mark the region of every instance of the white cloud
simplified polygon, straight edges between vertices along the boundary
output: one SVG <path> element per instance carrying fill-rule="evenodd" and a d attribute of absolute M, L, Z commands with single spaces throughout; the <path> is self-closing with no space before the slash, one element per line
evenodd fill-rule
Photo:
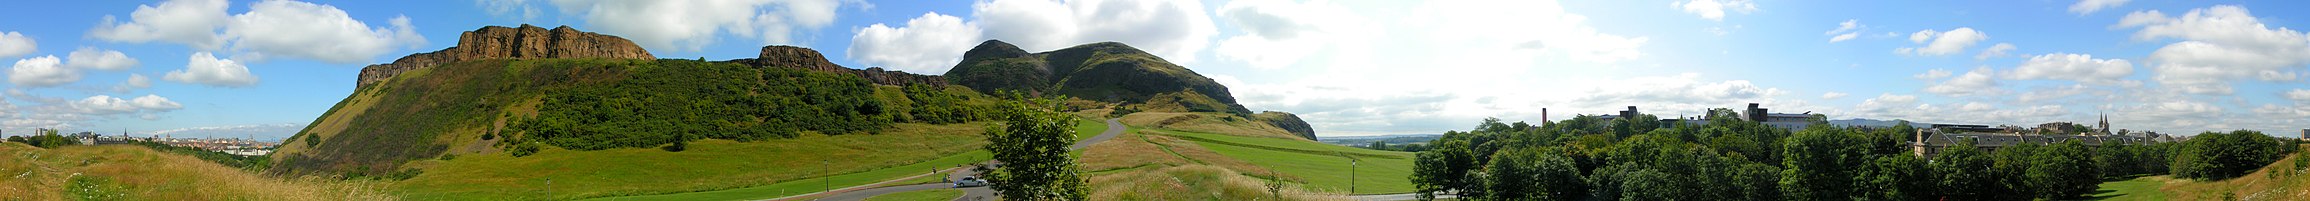
<path fill-rule="evenodd" d="M 2283 97 L 2298 102 L 2303 102 L 2310 103 L 2310 90 L 2302 89 L 2291 89 L 2283 94 Z"/>
<path fill-rule="evenodd" d="M 72 67 L 116 71 L 125 70 L 133 67 L 138 64 L 138 61 L 125 55 L 124 53 L 112 50 L 102 50 L 91 47 L 83 47 L 70 53 L 66 59 L 65 65 Z"/>
<path fill-rule="evenodd" d="M 910 20 L 902 27 L 891 27 L 878 23 L 857 31 L 848 50 L 848 56 L 868 65 L 879 65 L 913 73 L 937 75 L 943 73 L 958 63 L 962 54 L 979 42 L 981 29 L 956 17 L 934 13 L 926 13 L 921 16 Z"/>
<path fill-rule="evenodd" d="M 1755 4 L 1749 0 L 1690 0 L 1681 2 L 1672 2 L 1671 7 L 1680 9 L 1681 11 L 1697 15 L 1702 18 L 1714 21 L 1721 21 L 1728 11 L 1744 13 L 1752 12 L 1758 10 Z"/>
<path fill-rule="evenodd" d="M 225 36 L 232 39 L 234 49 L 251 51 L 258 56 L 284 56 L 305 58 L 338 63 L 361 63 L 402 47 L 413 47 L 424 44 L 425 40 L 417 34 L 405 15 L 390 20 L 391 28 L 372 28 L 333 6 L 294 1 L 264 1 L 252 5 L 249 12 L 233 16 L 224 32 Z"/>
<path fill-rule="evenodd" d="M 1986 34 L 1967 27 L 1961 27 L 1947 31 L 1923 30 L 1912 34 L 1910 38 L 1912 42 L 1925 45 L 1921 47 L 1905 47 L 1896 49 L 1896 53 L 1926 56 L 1948 55 L 1962 52 L 1967 48 L 1989 38 Z"/>
<path fill-rule="evenodd" d="M 1925 88 L 1924 91 L 1937 94 L 1952 96 L 1961 96 L 1972 95 L 1993 94 L 2002 91 L 1996 87 L 1998 84 L 1993 77 L 1995 71 L 1985 67 L 1981 67 L 1949 79 L 1940 83 Z"/>
<path fill-rule="evenodd" d="M 1983 51 L 1976 55 L 1976 59 L 1979 60 L 1995 57 L 2000 57 L 2007 56 L 2009 52 L 2016 50 L 2017 47 L 2009 43 L 1998 43 L 1996 44 L 1984 49 Z"/>
<path fill-rule="evenodd" d="M 1971 112 L 1980 112 L 1987 111 L 1995 109 L 1994 107 L 1988 104 L 1983 103 L 1979 102 L 1968 102 L 1962 105 L 1958 108 L 1962 111 Z"/>
<path fill-rule="evenodd" d="M 1017 45 L 1029 52 L 1047 51 L 1081 44 L 1108 41 L 1122 42 L 1155 54 L 1174 63 L 1193 63 L 1196 59 L 1195 55 L 1206 47 L 1217 32 L 1203 5 L 1195 1 L 1111 0 L 1070 1 L 1062 2 L 1042 0 L 996 0 L 977 2 L 973 7 L 976 24 L 985 30 L 984 36 Z"/>
<path fill-rule="evenodd" d="M 2081 54 L 2055 53 L 2056 54 L 2039 55 L 2031 58 L 2006 75 L 2013 79 L 2044 79 L 2076 81 L 2083 83 L 2108 85 L 2117 84 L 2124 82 L 2123 78 L 2133 74 L 2133 65 L 2128 61 L 2121 59 L 2095 59 L 2091 55 Z"/>
<path fill-rule="evenodd" d="M 17 60 L 9 71 L 9 82 L 21 87 L 45 87 L 61 85 L 79 81 L 82 77 L 77 70 L 62 66 L 58 58 L 51 55 Z"/>
<path fill-rule="evenodd" d="M 725 33 L 758 39 L 760 44 L 788 44 L 799 43 L 793 36 L 799 33 L 806 33 L 833 23 L 837 16 L 835 11 L 846 3 L 835 0 L 741 0 L 719 1 L 631 1 L 609 0 L 553 0 L 564 14 L 579 15 L 599 31 L 633 40 L 638 44 L 650 49 L 684 51 L 699 51 L 704 45 L 717 43 L 716 33 Z"/>
<path fill-rule="evenodd" d="M 73 109 L 83 114 L 100 116 L 144 112 L 165 112 L 184 108 L 181 104 L 160 96 L 147 94 L 149 95 L 128 99 L 123 99 L 106 95 L 95 95 L 67 104 Z"/>
<path fill-rule="evenodd" d="M 8 32 L 0 33 L 0 58 L 6 58 L 26 55 L 36 52 L 37 42 L 19 32 Z"/>
<path fill-rule="evenodd" d="M 1220 58 L 1247 62 L 1252 68 L 1267 69 L 1276 69 L 1299 62 L 1304 58 L 1333 47 L 1333 42 L 1369 36 L 1372 27 L 1358 25 L 1365 20 L 1349 11 L 1344 7 L 1325 1 L 1292 2 L 1279 0 L 1249 0 L 1245 1 L 1233 1 L 1221 6 L 1215 14 L 1250 33 L 1229 37 L 1219 42 L 1215 50 Z"/>
<path fill-rule="evenodd" d="M 259 78 L 251 74 L 245 65 L 236 62 L 228 59 L 219 59 L 206 52 L 197 52 L 190 56 L 186 69 L 169 72 L 163 76 L 164 80 L 224 87 L 244 87 L 256 85 Z"/>
<path fill-rule="evenodd" d="M 1913 76 L 1914 78 L 1928 80 L 1935 80 L 1948 77 L 1954 75 L 1952 72 L 1942 69 L 1931 69 L 1926 72 L 1919 74 Z"/>
<path fill-rule="evenodd" d="M 1860 33 L 1864 31 L 1861 25 L 1859 25 L 1856 19 L 1849 19 L 1840 23 L 1838 28 L 1825 32 L 1824 35 L 1834 35 L 1829 40 L 1830 43 L 1834 43 L 1852 39 L 1858 37 Z"/>
<path fill-rule="evenodd" d="M 1877 97 L 1864 100 L 1861 104 L 1855 106 L 1856 109 L 1863 113 L 1878 113 L 1889 112 L 1889 110 L 1897 109 L 1907 107 L 1912 104 L 1916 103 L 1917 97 L 1913 95 L 1896 95 L 1889 93 L 1884 93 Z"/>
<path fill-rule="evenodd" d="M 541 12 L 535 7 L 529 4 L 527 0 L 475 0 L 476 6 L 480 7 L 486 12 L 494 16 L 504 18 L 515 18 L 521 21 L 533 21 L 538 18 Z"/>
<path fill-rule="evenodd" d="M 2234 91 L 2229 84 L 2230 80 L 2256 79 L 2267 81 L 2290 81 L 2298 79 L 2297 75 L 2305 64 L 2310 64 L 2310 40 L 2301 32 L 2281 27 L 2272 29 L 2251 15 L 2246 8 L 2232 5 L 2220 5 L 2202 9 L 2194 9 L 2181 16 L 2170 17 L 2158 11 L 2139 11 L 2129 14 L 2113 27 L 2128 28 L 2141 28 L 2132 37 L 2137 40 L 2150 40 L 2168 38 L 2184 40 L 2160 48 L 2150 54 L 2148 61 L 2153 64 L 2154 79 L 2166 87 L 2179 89 L 2191 94 L 2230 94 Z"/>
<path fill-rule="evenodd" d="M 1822 94 L 1821 99 L 1837 99 L 1848 96 L 1849 95 L 1845 93 L 1835 92 L 1827 92 L 1827 93 Z"/>
<path fill-rule="evenodd" d="M 114 92 L 123 93 L 135 90 L 148 88 L 152 86 L 150 78 L 141 74 L 132 73 L 127 80 L 126 80 L 121 84 L 113 87 Z"/>
<path fill-rule="evenodd" d="M 2086 15 L 2103 9 L 2114 8 L 2126 4 L 2130 0 L 2081 0 L 2068 7 L 2068 11 L 2080 15 Z"/>
<path fill-rule="evenodd" d="M 106 15 L 98 26 L 89 32 L 90 37 L 113 42 L 124 42 L 139 43 L 153 41 L 160 41 L 184 44 L 203 50 L 213 50 L 221 47 L 226 40 L 215 31 L 227 23 L 226 10 L 229 6 L 229 2 L 222 0 L 171 0 L 154 5 L 140 5 L 130 16 L 131 21 L 121 23 L 115 16 Z"/>

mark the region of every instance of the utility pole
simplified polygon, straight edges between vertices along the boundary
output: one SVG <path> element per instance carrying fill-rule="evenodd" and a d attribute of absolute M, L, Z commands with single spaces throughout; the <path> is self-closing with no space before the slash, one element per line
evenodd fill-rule
<path fill-rule="evenodd" d="M 822 184 L 825 189 L 824 193 L 825 192 L 831 192 L 830 178 L 834 175 L 830 175 L 830 163 L 826 160 L 822 158 L 822 174 L 827 174 L 822 179 Z"/>
<path fill-rule="evenodd" d="M 1356 185 L 1356 173 L 1355 175 L 1357 163 L 1361 161 L 1351 158 L 1350 157 L 1351 163 L 1351 188 L 1349 194 L 1352 195 L 1355 193 Z"/>

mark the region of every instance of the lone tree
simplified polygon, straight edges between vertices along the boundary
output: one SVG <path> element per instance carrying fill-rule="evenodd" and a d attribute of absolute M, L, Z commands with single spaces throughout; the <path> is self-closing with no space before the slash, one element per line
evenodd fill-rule
<path fill-rule="evenodd" d="M 1049 99 L 1033 98 L 1012 91 L 1009 95 L 1020 101 L 1007 103 L 1002 106 L 1002 117 L 1007 123 L 987 126 L 985 135 L 990 143 L 984 147 L 993 154 L 993 159 L 1005 163 L 1004 167 L 992 172 L 989 177 L 992 181 L 992 188 L 1002 193 L 1005 200 L 1085 200 L 1088 192 L 1082 178 L 1078 175 L 1074 158 L 1067 152 L 1075 134 L 1072 128 L 1077 124 L 1074 116 L 1056 111 L 1055 102 Z"/>

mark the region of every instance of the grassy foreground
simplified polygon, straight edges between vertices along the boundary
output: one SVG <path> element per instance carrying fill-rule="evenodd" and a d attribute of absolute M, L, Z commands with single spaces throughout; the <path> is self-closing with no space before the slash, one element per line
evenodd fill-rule
<path fill-rule="evenodd" d="M 855 185 L 926 173 L 934 169 L 954 166 L 986 158 L 983 150 L 970 155 L 985 143 L 979 132 L 985 122 L 947 125 L 901 124 L 880 134 L 808 135 L 799 138 L 743 142 L 720 140 L 702 140 L 691 144 L 688 150 L 677 152 L 648 148 L 628 148 L 591 151 L 576 151 L 548 148 L 535 155 L 516 158 L 502 152 L 461 156 L 447 160 L 429 160 L 412 163 L 428 171 L 414 178 L 393 184 L 393 192 L 414 200 L 557 200 L 648 195 L 666 196 L 670 199 L 697 198 L 731 199 L 776 197 L 820 190 L 824 184 L 816 178 L 835 175 L 830 181 L 836 186 Z M 710 193 L 717 191 L 744 192 L 746 196 Z"/>
<path fill-rule="evenodd" d="M 963 191 L 954 189 L 936 189 L 934 190 L 915 191 L 894 193 L 877 196 L 865 199 L 869 201 L 913 201 L 936 200 L 951 200 L 962 196 L 965 194 Z"/>
<path fill-rule="evenodd" d="M 2106 182 L 2101 184 L 2101 188 L 2094 197 L 2106 200 L 2297 200 L 2310 197 L 2310 166 L 2299 165 L 2309 161 L 2299 162 L 2306 153 L 2295 153 L 2244 176 L 2218 181 L 2202 181 L 2174 178 L 2165 175 L 2142 177 L 2121 181 Z"/>
<path fill-rule="evenodd" d="M 1180 131 L 1158 131 L 1163 135 L 1186 139 L 1222 155 L 1274 170 L 1293 177 L 1303 179 L 1310 189 L 1351 194 L 1387 194 L 1412 192 L 1414 189 L 1408 178 L 1412 172 L 1414 154 L 1409 152 L 1396 152 L 1353 148 L 1303 140 L 1240 136 Z M 1360 161 L 1349 168 L 1351 159 Z"/>
<path fill-rule="evenodd" d="M 0 142 L 0 171 L 7 174 L 0 177 L 0 200 L 391 200 L 395 198 L 375 190 L 375 182 L 338 180 L 327 178 L 302 178 L 284 179 L 267 177 L 187 156 L 160 152 L 134 145 L 68 146 L 51 149 L 44 149 L 17 143 Z"/>
<path fill-rule="evenodd" d="M 590 200 L 718 200 L 763 199 L 805 194 L 822 191 L 828 188 L 841 188 L 853 186 L 871 184 L 888 180 L 929 173 L 932 169 L 943 169 L 986 160 L 992 157 L 990 153 L 978 148 L 986 143 L 979 134 L 984 123 L 978 123 L 966 128 L 948 128 L 940 132 L 966 132 L 977 138 L 965 139 L 975 143 L 966 147 L 966 152 L 958 153 L 923 162 L 826 177 L 815 177 L 790 180 L 771 184 L 718 190 L 664 194 L 596 198 Z M 1106 129 L 1104 122 L 1088 119 L 1081 119 L 1076 128 L 1078 139 L 1093 136 Z M 900 182 L 910 184 L 937 181 L 945 174 L 932 174 L 934 175 Z"/>

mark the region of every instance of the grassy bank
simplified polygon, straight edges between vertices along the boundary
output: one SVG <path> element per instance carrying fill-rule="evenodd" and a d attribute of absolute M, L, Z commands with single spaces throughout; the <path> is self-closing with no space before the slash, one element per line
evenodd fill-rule
<path fill-rule="evenodd" d="M 1303 140 L 1254 137 L 1179 131 L 1157 131 L 1162 134 L 1188 140 L 1217 153 L 1304 180 L 1313 190 L 1354 194 L 1389 194 L 1410 192 L 1414 190 L 1408 178 L 1412 171 L 1413 153 L 1360 149 Z M 1361 162 L 1355 162 L 1355 167 L 1350 167 L 1350 157 Z"/>
<path fill-rule="evenodd" d="M 378 191 L 375 182 L 359 180 L 351 181 L 320 178 L 296 178 L 288 179 L 265 177 L 243 170 L 188 156 L 165 153 L 134 145 L 66 146 L 53 149 L 44 149 L 18 143 L 0 143 L 0 172 L 6 172 L 8 176 L 0 176 L 0 200 L 390 200 L 395 198 Z"/>
<path fill-rule="evenodd" d="M 592 151 L 573 151 L 549 148 L 534 155 L 516 158 L 501 152 L 422 161 L 412 164 L 427 169 L 424 174 L 393 185 L 393 192 L 415 200 L 501 200 L 572 199 L 651 195 L 723 195 L 706 192 L 735 191 L 766 198 L 784 191 L 797 194 L 822 188 L 818 177 L 844 174 L 830 179 L 836 186 L 855 185 L 925 173 L 935 168 L 948 167 L 986 158 L 983 152 L 967 155 L 986 143 L 979 133 L 985 122 L 948 125 L 902 124 L 881 134 L 807 135 L 799 138 L 741 142 L 722 140 L 704 140 L 690 144 L 688 151 L 672 152 L 651 148 L 627 148 Z"/>

